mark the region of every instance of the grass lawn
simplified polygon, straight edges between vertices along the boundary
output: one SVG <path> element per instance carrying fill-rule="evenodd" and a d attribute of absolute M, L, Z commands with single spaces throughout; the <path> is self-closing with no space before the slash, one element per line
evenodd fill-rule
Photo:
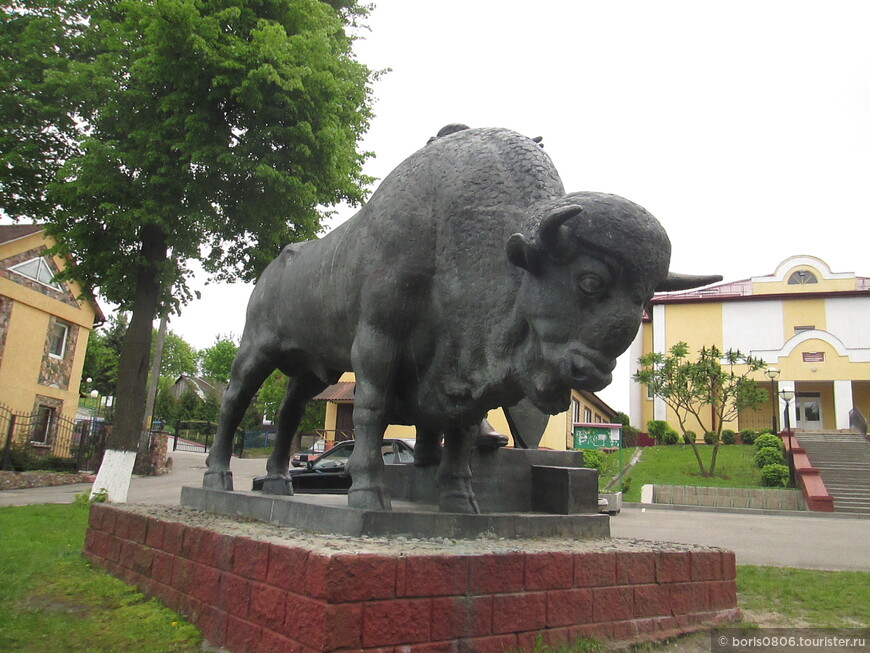
<path fill-rule="evenodd" d="M 76 504 L 0 507 L 0 651 L 44 653 L 90 652 L 99 653 L 192 653 L 202 650 L 201 634 L 181 617 L 114 578 L 92 567 L 81 555 L 87 520 L 87 505 Z M 738 602 L 747 619 L 743 626 L 757 624 L 772 627 L 806 627 L 867 628 L 870 624 L 870 572 L 832 572 L 741 566 L 737 570 Z M 695 637 L 676 650 L 673 642 L 642 646 L 643 651 L 693 651 L 697 640 L 708 645 L 710 641 Z M 589 642 L 575 649 L 558 649 L 573 653 L 607 649 Z M 555 650 L 545 646 L 537 649 L 541 653 Z"/>
<path fill-rule="evenodd" d="M 624 494 L 624 501 L 635 502 L 640 500 L 641 487 L 645 484 L 684 485 L 717 487 L 762 488 L 760 469 L 752 462 L 756 451 L 753 445 L 720 445 L 714 477 L 702 477 L 691 446 L 681 444 L 669 446 L 644 447 L 639 463 L 627 474 L 628 487 Z M 712 445 L 697 445 L 704 463 L 708 468 L 712 451 Z M 631 456 L 623 450 L 623 460 L 626 464 Z M 615 458 L 618 454 L 612 453 L 607 455 L 608 460 Z"/>
<path fill-rule="evenodd" d="M 200 651 L 201 637 L 197 629 L 169 610 L 116 579 L 91 566 L 81 555 L 87 522 L 88 506 L 83 504 L 0 507 L 0 651 L 44 653 L 102 652 L 147 653 Z"/>

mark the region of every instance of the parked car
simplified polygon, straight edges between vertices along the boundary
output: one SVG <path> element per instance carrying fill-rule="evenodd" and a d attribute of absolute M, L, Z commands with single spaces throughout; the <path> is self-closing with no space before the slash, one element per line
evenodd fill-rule
<path fill-rule="evenodd" d="M 346 494 L 351 484 L 351 478 L 346 468 L 347 463 L 356 441 L 343 441 L 322 454 L 305 462 L 303 467 L 291 467 L 288 472 L 295 492 L 309 493 Z M 382 454 L 385 464 L 394 464 L 413 463 L 413 440 L 395 439 L 384 439 L 382 443 Z M 261 492 L 266 475 L 253 478 L 252 490 Z"/>
<path fill-rule="evenodd" d="M 308 450 L 300 451 L 292 455 L 290 462 L 293 467 L 304 467 L 309 460 L 313 460 L 317 454 L 309 449 Z"/>

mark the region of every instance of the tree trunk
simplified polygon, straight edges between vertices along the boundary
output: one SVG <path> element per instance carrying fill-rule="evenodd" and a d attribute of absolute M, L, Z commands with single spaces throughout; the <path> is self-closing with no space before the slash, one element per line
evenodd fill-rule
<path fill-rule="evenodd" d="M 118 368 L 115 416 L 104 459 L 93 486 L 91 496 L 105 489 L 109 501 L 125 502 L 145 414 L 146 389 L 150 358 L 150 347 L 154 320 L 157 314 L 160 296 L 160 266 L 166 260 L 167 250 L 164 232 L 158 227 L 150 225 L 143 228 L 141 256 L 145 260 L 136 273 L 135 290 L 130 322 L 122 343 Z"/>

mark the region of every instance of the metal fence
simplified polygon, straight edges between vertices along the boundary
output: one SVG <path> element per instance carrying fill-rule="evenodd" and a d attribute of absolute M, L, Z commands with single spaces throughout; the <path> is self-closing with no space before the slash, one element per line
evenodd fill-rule
<path fill-rule="evenodd" d="M 2 445 L 2 458 L 0 462 L 0 469 L 22 471 L 35 469 L 61 471 L 95 470 L 99 468 L 108 435 L 107 425 L 101 418 L 75 421 L 57 415 L 54 410 L 41 410 L 32 414 L 18 414 L 0 405 L 0 434 Z"/>

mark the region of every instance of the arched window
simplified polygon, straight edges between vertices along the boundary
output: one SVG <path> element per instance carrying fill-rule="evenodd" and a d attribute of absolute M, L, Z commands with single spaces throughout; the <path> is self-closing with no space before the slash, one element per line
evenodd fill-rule
<path fill-rule="evenodd" d="M 790 285 L 801 285 L 818 283 L 816 276 L 811 272 L 807 270 L 798 270 L 790 275 L 787 283 Z"/>

